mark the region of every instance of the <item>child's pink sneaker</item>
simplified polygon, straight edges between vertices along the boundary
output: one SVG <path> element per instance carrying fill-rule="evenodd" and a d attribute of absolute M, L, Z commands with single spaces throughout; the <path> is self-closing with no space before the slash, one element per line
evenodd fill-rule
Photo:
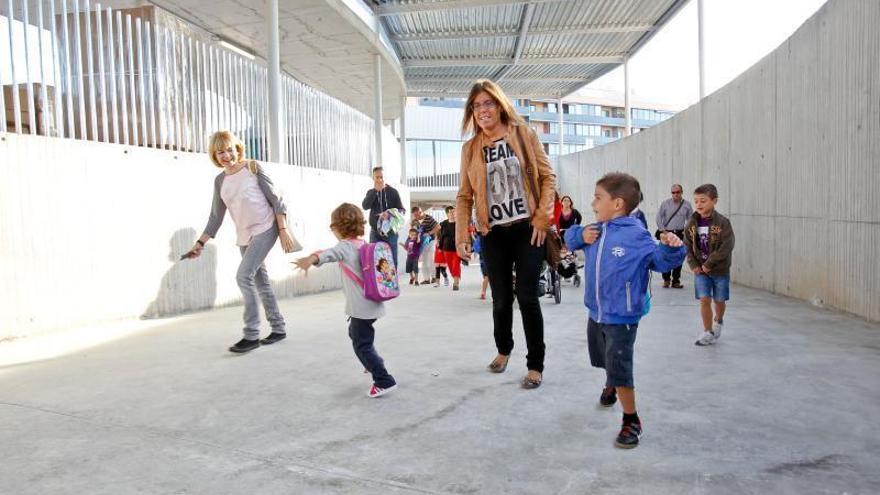
<path fill-rule="evenodd" d="M 367 394 L 371 398 L 376 398 L 380 397 L 397 388 L 397 384 L 391 386 L 387 388 L 381 388 L 373 384 Z"/>

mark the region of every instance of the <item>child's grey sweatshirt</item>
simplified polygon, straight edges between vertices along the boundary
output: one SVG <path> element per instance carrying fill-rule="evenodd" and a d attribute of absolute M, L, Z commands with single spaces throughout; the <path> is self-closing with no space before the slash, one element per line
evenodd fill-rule
<path fill-rule="evenodd" d="M 360 319 L 377 319 L 385 315 L 384 303 L 370 300 L 365 297 L 363 287 L 351 279 L 340 267 L 340 272 L 342 279 L 342 289 L 346 299 L 345 314 Z M 359 245 L 347 240 L 342 240 L 335 246 L 318 253 L 318 265 L 333 262 L 344 263 L 357 277 L 363 277 L 359 255 Z"/>

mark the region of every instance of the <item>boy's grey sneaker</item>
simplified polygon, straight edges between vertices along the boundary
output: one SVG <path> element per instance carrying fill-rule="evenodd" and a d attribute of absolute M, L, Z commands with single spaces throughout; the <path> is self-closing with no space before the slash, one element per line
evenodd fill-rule
<path fill-rule="evenodd" d="M 695 345 L 700 346 L 706 346 L 713 345 L 716 339 L 714 334 L 710 331 L 704 331 L 702 335 L 698 339 L 695 343 Z"/>
<path fill-rule="evenodd" d="M 229 348 L 229 351 L 235 353 L 246 353 L 261 346 L 259 339 L 249 340 L 244 338 Z"/>
<path fill-rule="evenodd" d="M 713 325 L 712 332 L 714 335 L 716 342 L 719 338 L 720 339 L 723 328 L 723 323 L 720 323 L 714 320 Z"/>
<path fill-rule="evenodd" d="M 286 338 L 286 333 L 272 332 L 267 337 L 260 340 L 260 345 L 270 345 L 282 340 Z"/>

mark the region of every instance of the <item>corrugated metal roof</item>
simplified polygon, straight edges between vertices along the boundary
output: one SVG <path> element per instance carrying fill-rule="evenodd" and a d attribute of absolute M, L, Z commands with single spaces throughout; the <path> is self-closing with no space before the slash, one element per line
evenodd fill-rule
<path fill-rule="evenodd" d="M 408 93 L 423 96 L 456 96 L 467 92 L 476 78 L 491 78 L 502 84 L 510 95 L 556 97 L 567 95 L 618 66 L 636 51 L 685 4 L 685 0 L 373 0 L 374 11 L 380 16 L 403 66 Z"/>

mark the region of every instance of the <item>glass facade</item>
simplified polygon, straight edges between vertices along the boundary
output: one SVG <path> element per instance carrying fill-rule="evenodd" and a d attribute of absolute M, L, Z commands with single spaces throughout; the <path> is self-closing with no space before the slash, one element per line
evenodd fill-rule
<path fill-rule="evenodd" d="M 413 187 L 457 187 L 461 163 L 461 155 L 462 141 L 424 140 L 407 140 L 406 145 L 408 176 L 408 184 Z"/>
<path fill-rule="evenodd" d="M 623 138 L 623 121 L 625 117 L 625 109 L 620 107 L 578 102 L 561 104 L 563 115 L 563 147 L 559 147 L 559 119 L 558 110 L 560 106 L 558 101 L 520 99 L 515 101 L 517 109 L 533 129 L 538 133 L 547 154 L 552 157 L 582 151 Z M 447 184 L 452 185 L 449 178 L 454 177 L 456 182 L 459 174 L 461 141 L 426 140 L 407 140 L 407 160 L 411 186 L 442 187 Z M 640 108 L 632 108 L 633 134 L 674 116 L 674 112 Z M 463 99 L 436 99 L 424 98 L 420 100 L 420 105 L 463 108 Z"/>

